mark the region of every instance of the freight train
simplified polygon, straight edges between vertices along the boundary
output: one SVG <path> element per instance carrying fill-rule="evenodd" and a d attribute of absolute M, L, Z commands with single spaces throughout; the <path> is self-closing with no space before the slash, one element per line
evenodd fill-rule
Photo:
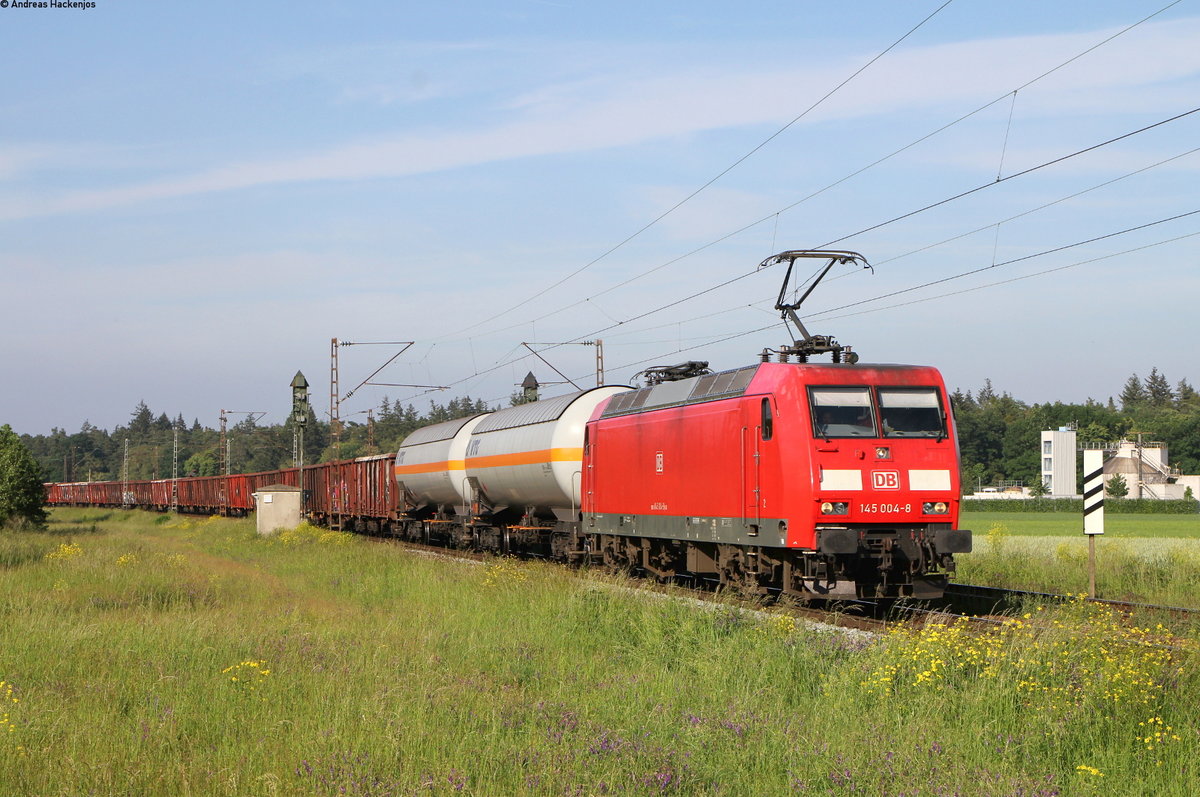
<path fill-rule="evenodd" d="M 317 523 L 425 543 L 544 558 L 647 575 L 660 580 L 707 581 L 752 592 L 805 598 L 938 598 L 954 568 L 953 555 L 971 551 L 971 532 L 958 528 L 960 492 L 957 440 L 945 385 L 937 370 L 928 366 L 864 364 L 832 338 L 808 335 L 781 294 L 777 306 L 799 326 L 803 340 L 762 354 L 756 364 L 712 373 L 703 362 L 647 370 L 644 387 L 602 386 L 416 429 L 393 454 L 304 467 L 305 511 Z M 50 504 L 127 506 L 227 514 L 253 510 L 252 493 L 271 484 L 299 485 L 297 470 L 143 482 L 106 482 L 46 485 Z M 783 252 L 778 258 L 813 256 L 848 259 L 855 253 Z M 810 355 L 829 352 L 834 363 L 811 363 Z"/>

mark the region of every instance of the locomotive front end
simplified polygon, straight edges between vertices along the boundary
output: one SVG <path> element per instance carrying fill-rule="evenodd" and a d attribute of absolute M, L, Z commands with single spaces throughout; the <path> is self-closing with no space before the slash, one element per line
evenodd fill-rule
<path fill-rule="evenodd" d="M 954 569 L 953 554 L 971 551 L 971 532 L 957 528 L 960 500 L 957 445 L 942 379 L 933 368 L 909 366 L 868 366 L 855 368 L 824 368 L 813 374 L 820 381 L 805 388 L 811 432 L 811 475 L 813 490 L 808 512 L 814 537 L 811 543 L 840 581 L 853 582 L 858 597 L 938 597 Z"/>

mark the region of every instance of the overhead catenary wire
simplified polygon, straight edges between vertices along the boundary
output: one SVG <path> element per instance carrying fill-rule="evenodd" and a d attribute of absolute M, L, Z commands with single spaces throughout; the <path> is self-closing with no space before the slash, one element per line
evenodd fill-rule
<path fill-rule="evenodd" d="M 1200 209 L 1167 217 L 1087 239 L 1055 247 L 1006 261 L 973 269 L 916 286 L 886 293 L 872 298 L 806 314 L 805 319 L 819 318 L 841 310 L 862 305 L 991 270 L 1123 235 L 1200 214 Z M 752 329 L 692 346 L 657 355 L 634 362 L 613 367 L 613 372 L 654 361 L 666 356 L 763 332 L 779 326 L 779 321 L 772 324 Z M 483 374 L 520 361 L 523 357 L 517 358 L 450 383 L 450 387 L 460 385 Z M 407 402 L 430 391 L 426 391 L 402 400 Z M 1191 236 L 1183 236 L 1162 242 L 1167 243 Z M 854 315 L 859 315 L 874 311 L 868 308 Z M 1056 267 L 1043 273 L 1061 270 L 1065 267 Z M 1105 258 L 1093 258 L 1090 262 Z"/>
<path fill-rule="evenodd" d="M 1200 111 L 1198 107 L 1059 157 L 1021 171 L 997 181 L 991 181 L 868 227 L 862 230 L 823 243 L 812 248 L 823 249 L 857 236 L 914 216 L 1003 183 L 1035 172 L 1052 165 L 1062 163 L 1073 158 L 1184 118 Z M 640 313 L 621 322 L 590 332 L 572 340 L 602 335 L 619 326 L 641 319 L 720 289 L 759 273 L 760 269 L 756 268 L 685 297 Z"/>
<path fill-rule="evenodd" d="M 1136 247 L 1083 260 L 1019 276 L 949 292 L 880 307 L 870 308 L 850 313 L 830 316 L 823 320 L 834 320 L 890 310 L 1010 284 L 1140 252 L 1157 247 L 1200 236 L 1200 230 Z M 611 370 L 618 371 L 634 368 L 675 355 L 765 332 L 779 326 L 777 322 L 769 325 L 718 336 L 706 336 L 688 339 L 702 341 L 697 344 L 659 353 L 653 356 L 614 366 Z M 1038 253 L 1034 255 L 962 273 L 942 282 L 1043 255 L 1049 254 L 1086 243 L 1080 242 Z M 1138 230 L 1171 220 L 1200 213 L 1200 210 L 1132 228 L 1123 232 Z M 823 317 L 837 310 L 825 310 L 809 314 L 804 318 L 816 318 Z"/>
<path fill-rule="evenodd" d="M 870 299 L 866 299 L 835 307 L 813 313 L 806 313 L 804 318 L 812 318 L 820 316 L 825 313 L 835 312 L 841 310 L 847 310 L 845 308 L 868 304 L 873 301 L 890 298 L 890 296 L 899 295 L 932 286 L 974 274 L 978 274 L 978 272 L 998 268 L 1004 265 L 1008 265 L 1030 259 L 1044 256 L 1051 253 L 1063 251 L 1073 247 L 1080 246 L 1094 242 L 1111 238 L 1115 236 L 1135 232 L 1138 230 L 1156 226 L 1163 223 L 1179 220 L 1182 218 L 1195 215 L 1200 214 L 1200 210 L 1194 210 L 1171 216 L 1155 221 L 1142 224 L 1102 235 L 1094 236 L 1092 238 L 1053 248 L 1040 252 L 1029 254 L 1023 257 L 1017 258 L 1000 263 L 991 264 L 950 276 L 915 286 L 876 296 Z M 662 308 L 655 308 L 655 310 L 644 312 L 636 316 L 619 323 L 594 332 L 588 335 L 582 335 L 565 342 L 556 344 L 541 350 L 549 350 L 561 346 L 565 346 L 587 337 L 596 337 L 616 327 L 635 320 L 646 317 L 655 312 L 658 312 Z M 522 355 L 522 358 L 517 358 L 502 362 L 489 368 L 484 368 L 484 370 L 478 370 L 466 377 L 450 382 L 448 386 L 454 386 L 466 383 L 475 378 L 507 366 L 524 359 Z M 666 306 L 672 306 L 677 305 L 695 298 L 699 296 L 741 280 L 746 277 L 757 274 L 758 269 L 739 275 L 723 282 L 717 287 L 702 290 L 683 299 L 679 299 Z M 767 325 L 745 333 L 752 334 L 769 329 L 778 324 Z M 1061 162 L 1071 156 L 1063 156 L 1050 162 Z M 1141 130 L 1151 130 L 1149 129 L 1164 123 L 1159 121 L 1158 124 L 1141 128 Z M 1179 119 L 1188 114 L 1179 114 L 1170 119 Z M 1096 145 L 1081 151 L 1078 152 L 1090 151 L 1096 149 Z M 1128 134 L 1125 135 L 1112 140 L 1119 140 L 1123 138 L 1127 138 Z M 1039 167 L 1033 167 L 1033 169 L 1026 169 L 1026 174 L 1030 171 Z M 1187 113 L 1193 113 L 1200 108 L 1197 108 Z M 618 370 L 624 366 L 618 366 L 613 370 Z M 426 394 L 422 393 L 412 397 L 416 397 Z M 725 338 L 725 340 L 733 340 L 733 338 Z M 906 214 L 907 217 L 913 214 Z M 713 341 L 716 342 L 725 342 L 723 341 Z"/>
<path fill-rule="evenodd" d="M 886 160 L 1012 95 L 1011 90 L 990 102 L 851 174 L 839 181 L 757 221 L 726 234 L 704 245 L 611 287 L 554 311 L 499 331 L 529 324 L 571 309 L 682 260 L 771 219 L 778 219 L 778 214 L 794 207 Z M 974 188 L 826 243 L 819 246 L 828 246 L 968 196 L 992 185 L 1010 180 L 1188 116 L 1200 109 L 1196 108 L 1153 124 L 1091 146 Z M 755 275 L 755 270 L 721 282 L 706 289 L 619 321 L 595 331 L 582 335 L 571 341 L 606 333 L 625 325 L 726 287 L 737 281 Z M 1021 85 L 1016 90 L 1024 89 L 1178 4 L 1181 0 L 1175 0 L 1151 14 L 1113 34 Z M 451 384 L 462 384 L 524 358 L 518 360 L 498 361 L 492 369 L 476 369 L 474 373 Z"/>
<path fill-rule="evenodd" d="M 1086 259 L 1020 276 L 928 297 L 923 297 L 905 302 L 828 317 L 823 320 L 831 320 L 884 311 L 963 294 L 1046 275 L 1130 254 L 1200 236 L 1200 230 L 1117 252 Z M 632 368 L 670 356 L 703 347 L 710 346 L 767 331 L 779 325 L 773 324 L 706 340 L 696 345 L 677 349 L 613 367 L 614 371 Z M 1015 262 L 1060 251 L 1087 242 L 1080 242 L 1009 262 Z M 826 310 L 808 314 L 805 318 L 816 318 L 825 316 L 836 310 Z M 990 270 L 994 265 L 957 275 L 950 279 Z M 1142 225 L 1133 229 L 1142 229 L 1152 225 Z M 1189 216 L 1200 211 L 1196 211 L 1183 216 Z M 1009 263 L 1001 263 L 996 266 L 1003 266 Z"/>
<path fill-rule="evenodd" d="M 928 297 L 924 297 L 886 306 L 832 316 L 824 320 L 832 320 L 903 307 L 1008 284 L 1069 269 L 1142 251 L 1152 248 L 1199 236 L 1200 231 L 1197 231 L 1118 252 L 1100 256 L 1020 276 Z M 823 311 L 813 315 L 823 315 L 831 311 Z"/>
<path fill-rule="evenodd" d="M 467 327 L 463 331 L 479 328 L 532 302 L 600 262 L 672 214 L 743 163 L 826 101 L 931 20 L 955 0 L 946 0 L 940 6 L 884 49 L 796 116 L 722 170 L 668 209 L 598 256 L 531 296 Z"/>
<path fill-rule="evenodd" d="M 1011 222 L 1119 182 L 1200 151 L 1200 146 L 1191 149 L 1059 198 L 1005 218 L 895 256 L 874 261 L 873 265 L 877 267 L 920 253 Z M 732 307 L 706 313 L 704 321 L 723 314 L 749 308 L 774 315 L 772 300 L 766 299 L 759 303 L 741 303 Z M 681 322 L 672 322 L 618 332 L 608 332 L 608 339 L 638 334 L 675 326 Z M 829 277 L 826 281 L 831 282 L 859 274 L 857 269 L 843 274 Z M 693 319 L 698 322 L 702 319 Z"/>
<path fill-rule="evenodd" d="M 1158 161 L 1002 219 L 900 254 L 872 261 L 876 268 L 896 261 L 970 236 L 1009 223 L 1117 183 L 1188 156 L 1200 152 L 1200 146 Z M 740 303 L 734 306 L 706 313 L 704 319 L 690 319 L 681 323 L 706 322 L 715 316 L 744 309 L 752 309 L 775 316 L 772 300 L 768 298 L 758 303 Z M 671 321 L 666 323 L 614 332 L 606 332 L 607 340 L 624 336 L 640 334 L 678 325 L 680 321 Z M 826 282 L 833 282 L 860 273 L 856 269 L 842 274 L 827 277 Z M 497 363 L 519 348 L 515 346 L 497 359 Z"/>
<path fill-rule="evenodd" d="M 671 266 L 769 221 L 807 202 L 918 145 L 960 124 L 1021 91 L 1030 87 L 1178 5 L 1183 0 L 1173 0 L 1166 5 L 1106 37 L 1029 80 L 970 111 L 835 181 L 757 220 L 744 225 L 687 252 L 602 290 L 530 320 L 492 330 L 490 334 L 511 330 L 552 317 L 589 302 L 599 309 L 593 300 Z M 860 232 L 811 248 L 819 248 L 837 243 Z M 462 331 L 473 329 L 487 322 L 481 322 Z M 723 282 L 712 290 L 725 287 Z M 455 338 L 459 342 L 465 338 Z M 488 320 L 495 320 L 499 315 Z"/>
<path fill-rule="evenodd" d="M 1192 216 L 1200 213 L 1200 209 L 1197 209 L 1095 237 L 1032 254 L 993 264 L 918 285 L 894 291 L 871 298 L 850 303 L 806 316 L 810 317 L 866 304 L 968 276 L 1003 266 L 1012 264 L 1100 241 Z"/>
<path fill-rule="evenodd" d="M 1193 154 L 1200 152 L 1200 147 L 1196 147 L 1148 165 L 1005 218 L 909 251 L 891 257 L 875 260 L 872 265 L 879 267 L 903 258 L 926 251 L 1011 222 L 1114 184 Z M 769 307 L 774 307 L 769 299 L 757 304 L 742 304 L 722 310 L 708 313 L 708 317 L 748 307 L 770 313 Z M 607 333 L 610 338 L 650 331 L 667 326 L 674 326 L 677 322 L 619 332 Z M 825 282 L 833 282 L 859 273 L 857 269 L 843 274 L 828 277 Z"/>
<path fill-rule="evenodd" d="M 1040 211 L 1079 197 L 1187 156 L 1200 152 L 1200 146 L 1113 178 L 1006 218 L 936 242 L 887 258 L 877 260 L 872 264 L 878 267 L 978 233 L 1002 224 L 1006 224 Z"/>
<path fill-rule="evenodd" d="M 1187 117 L 1200 111 L 1200 106 L 1192 109 L 1068 154 L 1001 178 L 975 187 L 906 213 L 821 244 L 817 248 L 824 248 L 863 234 L 874 231 L 883 227 L 958 200 L 997 185 L 1035 172 L 1070 159 Z"/>

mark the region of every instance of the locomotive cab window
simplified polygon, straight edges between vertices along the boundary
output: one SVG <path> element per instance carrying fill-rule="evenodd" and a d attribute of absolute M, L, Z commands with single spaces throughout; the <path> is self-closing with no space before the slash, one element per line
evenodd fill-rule
<path fill-rule="evenodd" d="M 876 425 L 869 389 L 865 387 L 811 387 L 809 390 L 814 436 L 825 438 L 876 437 Z"/>
<path fill-rule="evenodd" d="M 946 436 L 945 418 L 936 388 L 888 388 L 880 387 L 878 391 L 881 418 L 885 437 L 932 437 L 941 438 Z"/>
<path fill-rule="evenodd" d="M 769 399 L 764 397 L 761 401 L 761 420 L 760 427 L 762 440 L 767 441 L 771 440 L 773 436 L 773 417 Z"/>

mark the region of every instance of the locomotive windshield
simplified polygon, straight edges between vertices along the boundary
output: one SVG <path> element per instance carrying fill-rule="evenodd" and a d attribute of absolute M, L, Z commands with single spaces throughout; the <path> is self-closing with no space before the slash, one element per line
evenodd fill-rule
<path fill-rule="evenodd" d="M 937 390 L 933 388 L 897 388 L 879 387 L 878 392 L 881 419 L 885 437 L 946 437 L 945 424 Z"/>
<path fill-rule="evenodd" d="M 941 438 L 946 436 L 945 418 L 937 388 L 875 387 L 877 402 L 872 400 L 872 389 L 865 386 L 852 387 L 813 387 L 809 389 L 814 436 L 824 438 L 885 437 L 892 438 L 915 437 Z"/>
<path fill-rule="evenodd" d="M 816 436 L 828 438 L 863 437 L 877 437 L 874 412 L 868 387 L 821 387 L 809 389 L 813 414 L 814 432 Z"/>

